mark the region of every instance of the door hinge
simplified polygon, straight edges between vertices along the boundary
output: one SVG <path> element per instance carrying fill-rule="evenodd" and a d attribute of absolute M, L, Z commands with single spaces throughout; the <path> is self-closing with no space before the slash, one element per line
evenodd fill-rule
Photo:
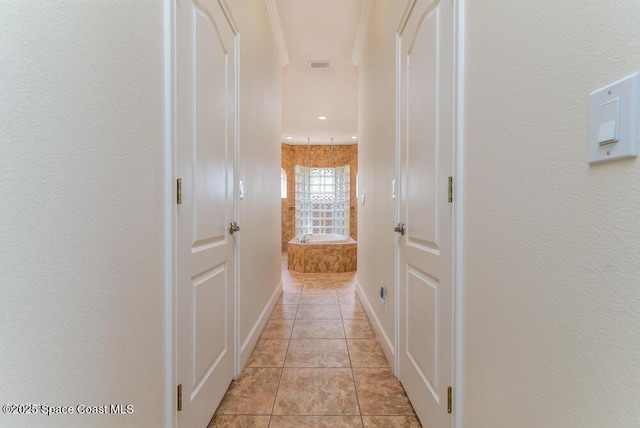
<path fill-rule="evenodd" d="M 177 203 L 178 205 L 182 204 L 182 180 L 183 179 L 179 178 L 177 180 Z"/>
<path fill-rule="evenodd" d="M 451 203 L 453 202 L 453 177 L 448 177 L 448 202 Z"/>
<path fill-rule="evenodd" d="M 447 413 L 451 414 L 452 412 L 452 388 L 450 385 L 447 389 Z"/>
<path fill-rule="evenodd" d="M 182 384 L 179 384 L 177 387 L 177 411 L 182 411 Z"/>

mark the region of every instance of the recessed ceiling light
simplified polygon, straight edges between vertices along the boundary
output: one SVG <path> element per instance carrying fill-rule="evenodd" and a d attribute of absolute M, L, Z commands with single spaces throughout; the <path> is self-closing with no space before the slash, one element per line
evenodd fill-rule
<path fill-rule="evenodd" d="M 293 138 L 293 136 L 286 136 L 287 141 L 288 140 L 292 140 Z"/>
<path fill-rule="evenodd" d="M 327 117 L 325 116 L 319 116 L 318 119 L 321 120 L 327 120 Z"/>
<path fill-rule="evenodd" d="M 351 139 L 355 139 L 353 140 L 357 139 L 357 136 L 353 135 L 352 137 L 351 135 Z"/>

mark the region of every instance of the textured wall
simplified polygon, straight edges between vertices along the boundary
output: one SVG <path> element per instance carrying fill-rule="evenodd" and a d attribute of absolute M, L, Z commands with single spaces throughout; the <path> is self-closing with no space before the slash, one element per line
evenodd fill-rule
<path fill-rule="evenodd" d="M 639 162 L 633 159 L 595 166 L 588 166 L 588 134 L 589 92 L 640 69 L 640 3 L 632 1 L 609 3 L 573 0 L 544 4 L 500 0 L 489 3 L 466 1 L 465 27 L 464 102 L 464 232 L 463 383 L 460 427 L 635 427 L 640 419 L 640 358 L 640 286 L 640 221 Z M 394 284 L 393 241 L 394 202 L 388 197 L 395 172 L 395 34 L 406 2 L 375 0 L 359 77 L 360 192 L 368 199 L 359 216 L 358 281 L 372 303 L 379 285 Z M 387 313 L 374 305 L 380 324 L 393 341 L 394 315 L 392 302 Z"/>
<path fill-rule="evenodd" d="M 466 1 L 465 130 L 464 313 L 464 427 L 636 427 L 640 420 L 640 286 L 640 162 L 635 159 L 593 166 L 588 166 L 589 93 L 640 69 L 640 1 L 603 2 L 570 0 L 545 4 L 499 0 L 490 3 Z"/>
<path fill-rule="evenodd" d="M 240 116 L 240 154 L 238 176 L 244 181 L 245 197 L 239 203 L 238 221 L 242 230 L 238 236 L 240 248 L 240 343 L 247 345 L 242 354 L 242 361 L 246 362 L 257 339 L 249 336 L 270 298 L 280 283 L 281 262 L 280 241 L 280 176 L 279 172 L 280 158 L 281 66 L 264 0 L 236 0 L 228 2 L 240 31 L 240 79 L 241 83 Z"/>
<path fill-rule="evenodd" d="M 45 2 L 29 1 L 0 1 L 0 64 L 0 181 L 4 186 L 0 216 L 0 358 L 0 403 L 41 403 L 58 406 L 133 404 L 133 415 L 50 415 L 0 415 L 0 426 L 41 426 L 60 427 L 165 426 L 167 405 L 165 303 L 165 172 L 163 2 L 147 0 L 136 2 L 106 0 Z"/>
<path fill-rule="evenodd" d="M 281 243 L 282 251 L 287 251 L 287 242 L 295 236 L 295 181 L 294 146 L 287 144 L 281 144 L 281 167 L 285 172 L 287 176 L 287 198 L 281 198 Z"/>
<path fill-rule="evenodd" d="M 286 251 L 288 241 L 295 237 L 295 166 L 300 165 L 315 167 L 331 167 L 331 145 L 311 145 L 309 152 L 310 161 L 308 165 L 307 158 L 307 146 L 282 144 L 281 164 L 287 175 L 288 189 L 287 199 L 281 199 L 282 211 L 282 250 Z M 350 236 L 356 240 L 358 235 L 357 216 L 358 205 L 356 198 L 356 176 L 358 172 L 358 145 L 335 145 L 333 155 L 333 166 L 350 165 L 350 188 L 351 192 L 350 229 Z"/>
<path fill-rule="evenodd" d="M 389 341 L 384 343 L 384 349 L 389 360 L 393 361 L 393 344 L 395 340 L 395 308 L 396 304 L 395 287 L 395 243 L 398 235 L 394 232 L 396 205 L 395 200 L 391 198 L 392 181 L 396 176 L 396 118 L 396 32 L 407 1 L 374 1 L 362 62 L 359 67 L 359 142 L 360 174 L 359 181 L 360 193 L 365 195 L 366 205 L 359 206 L 358 283 L 371 303 Z M 380 303 L 378 296 L 381 285 L 387 288 L 387 309 Z"/>

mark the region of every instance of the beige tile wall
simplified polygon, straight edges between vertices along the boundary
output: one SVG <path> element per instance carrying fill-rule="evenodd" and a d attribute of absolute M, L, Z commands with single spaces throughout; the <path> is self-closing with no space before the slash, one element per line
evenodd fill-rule
<path fill-rule="evenodd" d="M 288 270 L 304 273 L 340 273 L 357 271 L 357 243 L 353 242 L 334 244 L 306 244 L 296 243 L 288 244 Z"/>
<path fill-rule="evenodd" d="M 311 145 L 309 151 L 309 162 L 307 162 L 307 145 L 291 145 L 282 143 L 282 168 L 286 171 L 288 193 L 286 199 L 282 199 L 282 250 L 286 251 L 288 241 L 292 239 L 295 235 L 295 165 L 301 165 L 315 167 L 331 167 L 331 145 Z M 350 165 L 351 208 L 350 213 L 350 236 L 357 241 L 357 215 L 356 184 L 356 176 L 358 169 L 358 145 L 335 145 L 333 155 L 333 166 Z"/>

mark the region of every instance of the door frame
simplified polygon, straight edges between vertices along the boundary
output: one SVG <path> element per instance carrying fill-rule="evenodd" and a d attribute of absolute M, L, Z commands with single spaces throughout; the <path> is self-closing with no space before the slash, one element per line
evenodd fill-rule
<path fill-rule="evenodd" d="M 166 386 L 165 397 L 165 418 L 167 426 L 176 427 L 178 422 L 176 385 L 177 385 L 177 277 L 177 207 L 176 203 L 177 195 L 175 182 L 176 168 L 177 139 L 176 134 L 176 74 L 176 2 L 172 0 L 164 0 L 164 74 L 165 84 L 164 88 L 165 102 L 164 108 L 165 124 L 165 140 L 164 144 L 165 168 L 165 275 L 165 328 L 166 334 L 165 347 L 166 371 L 165 382 Z"/>
<path fill-rule="evenodd" d="M 454 69 L 454 165 L 454 187 L 453 191 L 455 204 L 454 209 L 453 245 L 454 313 L 454 352 L 453 371 L 455 392 L 453 399 L 454 412 L 452 421 L 455 428 L 462 428 L 463 418 L 463 368 L 464 360 L 463 356 L 464 286 L 464 186 L 464 128 L 465 118 L 464 111 L 465 87 L 464 83 L 465 45 L 465 0 L 454 0 L 454 45 L 456 49 Z"/>
<path fill-rule="evenodd" d="M 454 0 L 454 69 L 453 158 L 454 197 L 452 237 L 452 273 L 453 309 L 452 320 L 453 324 L 452 353 L 453 400 L 452 427 L 462 428 L 463 381 L 463 328 L 464 232 L 464 180 L 464 60 L 465 0 Z M 396 33 L 396 99 L 395 160 L 397 188 L 401 189 L 401 138 L 402 134 L 401 111 L 402 96 L 401 91 L 401 34 L 418 0 L 408 0 Z M 395 299 L 395 324 L 394 328 L 395 338 L 394 345 L 395 349 L 393 367 L 394 374 L 398 377 L 400 373 L 400 329 L 401 305 L 400 299 Z M 395 239 L 395 295 L 399 296 L 401 292 L 400 269 L 400 241 Z M 402 198 L 398 197 L 395 206 L 395 224 L 401 222 L 401 208 Z"/>
<path fill-rule="evenodd" d="M 176 59 L 176 0 L 164 0 L 163 40 L 164 50 L 164 123 L 165 127 L 163 147 L 165 174 L 164 208 L 165 216 L 164 224 L 165 236 L 164 258 L 165 262 L 164 276 L 165 298 L 165 316 L 164 320 L 165 336 L 165 419 L 168 427 L 178 427 L 177 394 L 178 353 L 177 340 L 178 323 L 177 298 L 178 281 L 177 232 L 177 191 L 176 187 L 177 157 L 177 128 Z M 237 187 L 239 173 L 240 125 L 239 113 L 240 109 L 240 33 L 226 0 L 217 0 L 227 17 L 234 36 L 234 43 L 236 52 L 234 69 L 235 101 L 234 148 L 235 152 L 233 182 L 234 190 L 233 194 L 235 217 L 239 218 L 239 201 Z M 234 250 L 233 294 L 234 316 L 232 330 L 233 374 L 234 380 L 239 376 L 241 367 L 239 328 L 240 312 L 239 292 L 240 274 L 240 240 L 237 239 Z"/>

